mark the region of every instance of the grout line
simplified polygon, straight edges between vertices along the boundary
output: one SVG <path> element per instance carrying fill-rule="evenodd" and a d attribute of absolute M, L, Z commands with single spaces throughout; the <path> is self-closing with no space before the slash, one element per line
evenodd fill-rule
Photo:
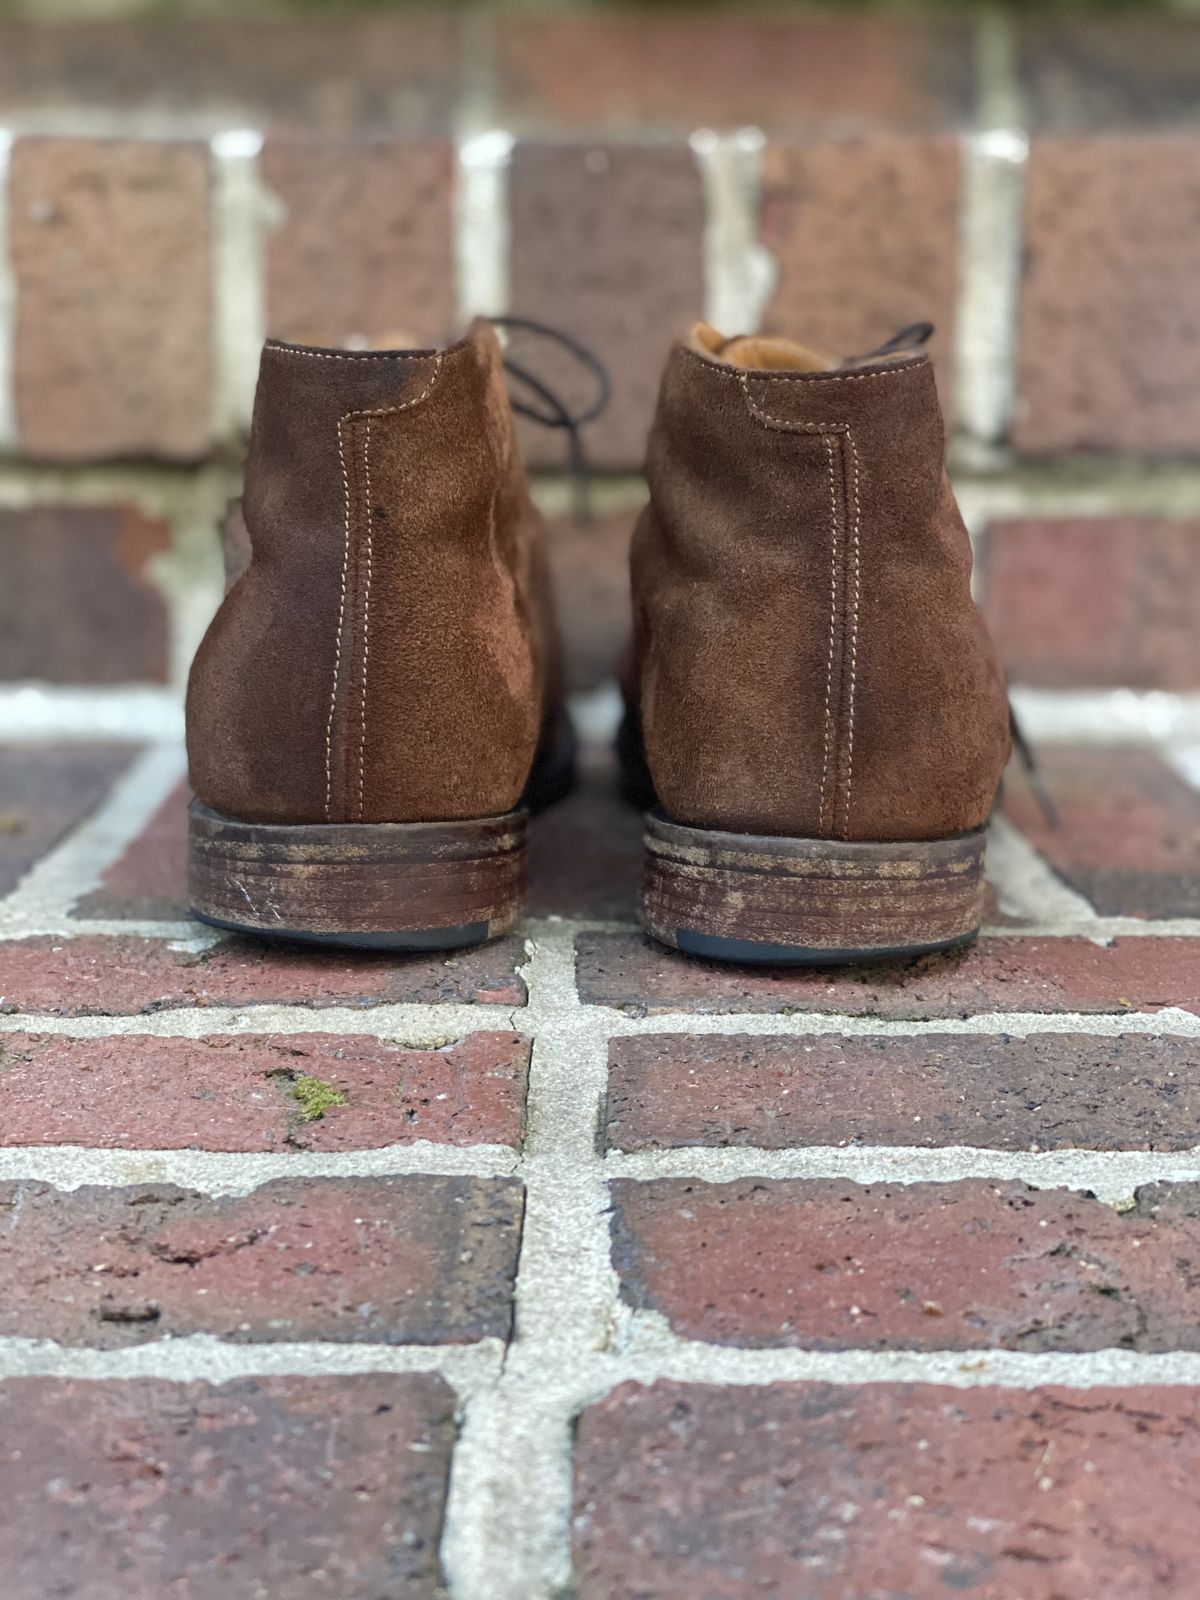
<path fill-rule="evenodd" d="M 956 322 L 955 376 L 959 427 L 976 441 L 998 445 L 1005 440 L 1012 418 L 1016 392 L 1016 337 L 1023 240 L 1024 178 L 1029 143 L 1023 131 L 1015 53 L 1015 32 L 1011 19 L 997 10 L 982 14 L 976 25 L 976 60 L 981 89 L 978 130 L 965 134 L 962 143 L 962 191 L 959 213 L 961 265 Z"/>
<path fill-rule="evenodd" d="M 259 159 L 264 136 L 256 129 L 235 129 L 218 132 L 210 141 L 213 166 L 213 243 L 216 437 L 236 437 L 248 433 L 260 352 L 266 332 L 264 237 L 268 203 L 260 180 Z"/>
<path fill-rule="evenodd" d="M 149 1183 L 169 1183 L 210 1196 L 245 1195 L 266 1184 L 281 1179 L 371 1178 L 414 1175 L 500 1177 L 512 1176 L 517 1166 L 517 1153 L 507 1146 L 492 1144 L 457 1146 L 420 1141 L 383 1147 L 324 1152 L 297 1150 L 286 1152 L 220 1152 L 196 1150 L 97 1149 L 71 1145 L 0 1147 L 0 1182 L 43 1182 L 66 1192 L 90 1185 L 116 1187 Z"/>
<path fill-rule="evenodd" d="M 747 126 L 725 135 L 705 128 L 692 134 L 689 142 L 701 174 L 706 198 L 705 246 L 705 319 L 725 334 L 753 332 L 759 328 L 779 270 L 774 257 L 758 241 L 762 154 L 767 140 L 761 130 Z"/>
<path fill-rule="evenodd" d="M 0 721 L 5 741 L 36 742 L 66 740 L 93 742 L 151 742 L 181 744 L 184 732 L 183 704 L 177 689 L 132 685 L 116 690 L 53 686 L 36 683 L 0 684 Z"/>
<path fill-rule="evenodd" d="M 243 1008 L 197 1005 L 118 1016 L 64 1016 L 18 1012 L 0 1013 L 0 1034 L 22 1032 L 77 1038 L 151 1037 L 204 1039 L 213 1036 L 271 1033 L 281 1035 L 312 1033 L 377 1038 L 417 1048 L 436 1048 L 480 1031 L 527 1032 L 530 1026 L 524 1007 L 461 1003 L 423 1003 L 357 1007 L 352 1004 L 311 1009 L 298 1005 L 250 1005 Z"/>
<path fill-rule="evenodd" d="M 576 993 L 570 932 L 550 927 L 534 941 L 527 973 L 534 1044 L 529 1087 L 527 1142 L 519 1170 L 526 1184 L 526 1216 L 516 1288 L 516 1333 L 495 1391 L 483 1400 L 460 1447 L 461 1500 L 448 1516 L 444 1552 L 454 1600 L 548 1600 L 570 1580 L 571 1420 L 581 1401 L 591 1361 L 611 1342 L 617 1285 L 609 1259 L 606 1191 L 595 1147 L 599 1110 L 606 1083 L 608 1026 L 603 1016 L 581 1006 Z"/>
<path fill-rule="evenodd" d="M 0 1011 L 0 1033 L 32 1033 L 84 1039 L 136 1037 L 201 1039 L 229 1035 L 317 1033 L 382 1039 L 415 1048 L 436 1048 L 476 1032 L 495 1030 L 537 1035 L 538 1025 L 535 1006 L 433 1002 L 311 1008 L 296 1004 L 229 1006 L 189 1005 L 123 1015 L 62 1015 L 38 1012 Z M 604 1038 L 685 1034 L 757 1037 L 835 1035 L 887 1038 L 932 1037 L 947 1035 L 1023 1037 L 1041 1034 L 1081 1033 L 1098 1037 L 1142 1034 L 1200 1039 L 1200 1014 L 1170 1005 L 1156 1011 L 1090 1012 L 989 1012 L 925 1018 L 882 1018 L 870 1013 L 724 1011 L 665 1011 L 636 1015 L 596 1003 L 582 1008 Z"/>
<path fill-rule="evenodd" d="M 610 1153 L 602 1165 L 605 1180 L 653 1181 L 670 1177 L 707 1183 L 722 1183 L 753 1179 L 796 1181 L 846 1180 L 861 1185 L 947 1184 L 971 1180 L 1026 1183 L 1033 1188 L 1087 1190 L 1109 1206 L 1126 1207 L 1139 1187 L 1159 1182 L 1194 1183 L 1200 1179 L 1200 1147 L 1178 1152 L 1080 1149 L 1010 1151 L 962 1146 L 912 1147 L 847 1145 L 765 1149 L 753 1147 L 693 1147 Z"/>
<path fill-rule="evenodd" d="M 1052 921 L 1083 926 L 1090 937 L 1099 918 L 1091 904 L 1063 882 L 1031 843 L 1004 816 L 997 814 L 988 829 L 987 876 L 996 888 L 1001 912 L 1027 919 L 1031 924 L 1042 925 Z"/>
<path fill-rule="evenodd" d="M 1013 703 L 1027 736 L 1033 741 L 1049 743 L 1073 742 L 1106 745 L 1129 743 L 1200 742 L 1200 694 L 1174 694 L 1161 691 L 1137 691 L 1128 689 L 1060 691 L 1016 686 L 1011 690 Z"/>
<path fill-rule="evenodd" d="M 16 297 L 15 269 L 12 259 L 9 221 L 11 208 L 11 160 L 13 137 L 8 129 L 0 128 L 0 453 L 15 452 L 18 446 L 15 375 Z"/>
<path fill-rule="evenodd" d="M 567 1428 L 579 1411 L 621 1383 L 666 1381 L 743 1386 L 788 1383 L 898 1383 L 1031 1389 L 1049 1385 L 1076 1388 L 1200 1385 L 1200 1351 L 1145 1353 L 1116 1349 L 1030 1353 L 991 1348 L 957 1350 L 757 1349 L 712 1345 L 675 1335 L 658 1314 L 630 1313 L 622 1350 L 596 1353 L 579 1367 L 564 1422 Z M 112 1350 L 67 1346 L 49 1340 L 0 1336 L 0 1381 L 33 1376 L 102 1381 L 154 1378 L 166 1381 L 223 1383 L 262 1376 L 343 1376 L 365 1373 L 437 1372 L 467 1400 L 468 1424 L 455 1453 L 473 1452 L 491 1443 L 488 1403 L 505 1380 L 503 1343 L 491 1337 L 470 1345 L 390 1345 L 323 1342 L 235 1343 L 207 1335 L 189 1335 Z M 478 1508 L 468 1499 L 472 1486 L 456 1459 L 448 1522 L 470 1521 Z M 538 1585 L 521 1600 L 555 1600 L 554 1591 Z M 462 1526 L 451 1528 L 450 1553 L 457 1562 Z M 516 1590 L 489 1588 L 483 1592 L 498 1599 Z M 455 1572 L 454 1600 L 466 1600 L 469 1591 L 458 1586 Z M 500 1556 L 498 1549 L 487 1580 L 494 1584 Z"/>
<path fill-rule="evenodd" d="M 436 1371 L 467 1394 L 493 1380 L 502 1360 L 503 1344 L 491 1337 L 469 1345 L 388 1345 L 323 1342 L 237 1343 L 199 1334 L 176 1338 L 162 1338 L 122 1349 L 106 1350 L 62 1345 L 54 1341 L 7 1336 L 0 1337 L 0 1378 L 43 1376 L 105 1380 L 151 1378 L 180 1382 L 203 1381 L 220 1384 L 244 1377 L 298 1375 L 335 1376 L 374 1372 L 394 1373 Z"/>
<path fill-rule="evenodd" d="M 141 832 L 183 775 L 183 753 L 176 745 L 154 746 L 137 757 L 91 816 L 31 869 L 0 907 L 0 928 L 11 937 L 40 922 L 67 918 L 73 903 L 98 885 L 104 872 Z"/>
<path fill-rule="evenodd" d="M 501 316 L 508 310 L 510 298 L 509 276 L 510 266 L 509 188 L 511 156 L 514 142 L 510 133 L 491 128 L 459 142 L 455 210 L 455 236 L 458 313 L 463 322 L 476 315 Z"/>

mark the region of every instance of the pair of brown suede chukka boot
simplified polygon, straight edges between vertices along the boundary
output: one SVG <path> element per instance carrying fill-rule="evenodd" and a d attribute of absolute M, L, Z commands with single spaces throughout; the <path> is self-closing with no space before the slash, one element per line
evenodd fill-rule
<path fill-rule="evenodd" d="M 633 638 L 620 747 L 628 786 L 648 803 L 643 918 L 653 937 L 694 955 L 778 962 L 843 961 L 940 949 L 971 939 L 982 919 L 984 828 L 1010 748 L 1005 676 L 970 594 L 970 546 L 945 473 L 942 418 L 921 329 L 866 357 L 836 362 L 779 337 L 723 338 L 704 324 L 669 355 L 648 449 L 649 498 L 632 546 Z M 444 351 L 328 351 L 270 342 L 263 352 L 243 501 L 253 560 L 216 615 L 193 665 L 188 698 L 191 904 L 203 920 L 247 933 L 399 950 L 456 948 L 511 930 L 521 915 L 527 814 L 569 788 L 573 756 L 542 524 L 527 491 L 496 332 L 482 320 Z"/>

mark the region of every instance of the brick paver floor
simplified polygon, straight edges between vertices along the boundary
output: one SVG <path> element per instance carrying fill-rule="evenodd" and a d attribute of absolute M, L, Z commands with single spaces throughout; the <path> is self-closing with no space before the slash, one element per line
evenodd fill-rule
<path fill-rule="evenodd" d="M 11 1600 L 816 1600 L 1196 1600 L 1200 1491 L 1200 795 L 1153 751 L 1051 748 L 1045 759 L 1067 826 L 1050 834 L 1015 780 L 993 842 L 990 928 L 971 952 L 872 969 L 800 973 L 703 966 L 644 943 L 634 925 L 639 835 L 602 753 L 588 753 L 582 790 L 535 829 L 532 915 L 520 936 L 455 957 L 357 958 L 241 943 L 188 923 L 184 902 L 182 758 L 174 749 L 54 745 L 5 751 L 0 871 L 0 1594 Z"/>

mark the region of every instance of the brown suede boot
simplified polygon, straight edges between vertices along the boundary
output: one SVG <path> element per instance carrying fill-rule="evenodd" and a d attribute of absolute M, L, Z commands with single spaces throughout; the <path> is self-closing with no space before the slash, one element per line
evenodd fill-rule
<path fill-rule="evenodd" d="M 658 806 L 648 821 L 643 920 L 656 939 L 696 955 L 771 962 L 845 961 L 935 950 L 970 940 L 979 929 L 983 895 L 984 829 L 1010 749 L 1004 673 L 970 594 L 971 550 L 944 468 L 943 426 L 930 363 L 911 340 L 850 362 L 831 362 L 786 339 L 725 339 L 704 325 L 669 357 L 649 447 L 650 502 L 635 533 L 633 556 L 635 635 L 631 701 Z M 626 733 L 627 780 L 635 782 L 636 741 Z"/>
<path fill-rule="evenodd" d="M 190 817 L 190 895 L 195 915 L 223 927 L 322 942 L 398 948 L 452 948 L 511 929 L 522 909 L 525 803 L 547 801 L 569 786 L 572 748 L 559 690 L 558 644 L 551 611 L 543 531 L 526 489 L 495 333 L 480 321 L 460 343 L 440 352 L 337 352 L 269 342 L 263 353 L 245 484 L 244 512 L 253 558 L 211 624 L 192 668 L 186 713 L 193 802 Z"/>

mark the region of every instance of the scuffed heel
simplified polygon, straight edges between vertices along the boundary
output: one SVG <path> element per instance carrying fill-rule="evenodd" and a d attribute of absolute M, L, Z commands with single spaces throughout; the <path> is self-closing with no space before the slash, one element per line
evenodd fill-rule
<path fill-rule="evenodd" d="M 645 869 L 642 903 L 644 927 L 653 937 L 688 954 L 730 961 L 785 964 L 829 964 L 893 958 L 937 951 L 968 942 L 977 935 L 983 914 L 985 830 L 946 839 L 908 843 L 866 843 L 745 835 L 681 826 L 654 812 L 647 818 Z"/>
<path fill-rule="evenodd" d="M 331 945 L 411 951 L 452 949 L 477 944 L 512 930 L 521 915 L 525 876 L 525 813 L 445 823 L 280 825 L 248 823 L 224 817 L 193 800 L 189 812 L 189 892 L 192 911 L 201 921 L 234 931 Z"/>

